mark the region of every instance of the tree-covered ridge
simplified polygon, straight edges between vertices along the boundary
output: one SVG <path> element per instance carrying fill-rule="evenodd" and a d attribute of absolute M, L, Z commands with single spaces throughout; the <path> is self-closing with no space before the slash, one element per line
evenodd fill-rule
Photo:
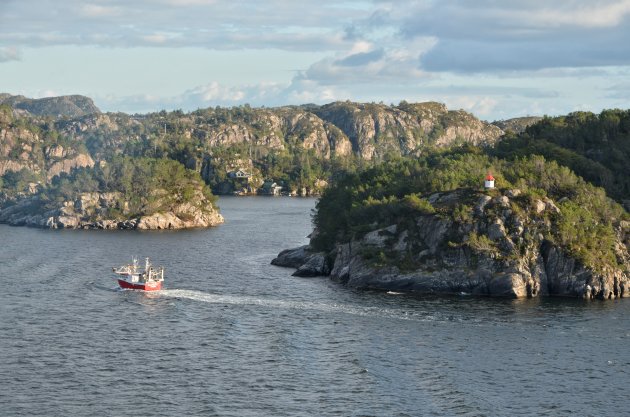
<path fill-rule="evenodd" d="M 526 129 L 524 133 L 517 135 L 509 135 L 497 145 L 494 155 L 504 158 L 516 158 L 534 154 L 542 155 L 563 165 L 569 167 L 586 180 L 604 188 L 610 196 L 620 201 L 630 199 L 630 110 L 604 110 L 599 115 L 588 112 L 577 112 L 561 117 L 546 117 Z"/>
<path fill-rule="evenodd" d="M 538 122 L 544 118 L 537 116 L 527 116 L 525 117 L 518 117 L 510 119 L 505 120 L 501 120 L 493 122 L 492 124 L 498 127 L 505 132 L 517 133 L 521 133 L 525 131 L 528 127 Z"/>
<path fill-rule="evenodd" d="M 217 107 L 198 110 L 190 113 L 164 111 L 145 115 L 103 114 L 58 121 L 58 130 L 83 139 L 95 160 L 107 159 L 116 154 L 174 159 L 200 172 L 205 180 L 216 190 L 222 188 L 229 172 L 239 168 L 252 171 L 254 183 L 261 184 L 264 179 L 271 178 L 284 184 L 288 192 L 303 188 L 320 191 L 322 183 L 340 167 L 354 169 L 358 166 L 406 155 L 417 155 L 428 147 L 449 145 L 457 142 L 492 143 L 502 134 L 499 129 L 462 111 L 450 111 L 443 105 L 436 103 L 402 103 L 398 106 L 370 103 L 337 102 L 322 106 L 291 106 L 275 108 L 252 108 L 246 105 L 230 108 Z"/>
<path fill-rule="evenodd" d="M 527 213 L 534 211 L 535 202 L 547 199 L 557 204 L 559 211 L 547 213 L 538 220 L 551 224 L 546 238 L 572 253 L 586 265 L 595 268 L 618 264 L 615 255 L 615 224 L 629 216 L 624 209 L 606 196 L 605 191 L 586 182 L 567 168 L 538 156 L 508 160 L 487 156 L 478 148 L 465 147 L 445 152 L 435 153 L 416 159 L 407 159 L 389 162 L 358 173 L 345 175 L 326 191 L 318 203 L 314 217 L 317 233 L 312 243 L 318 250 L 330 251 L 336 244 L 351 241 L 369 231 L 395 224 L 403 225 L 422 215 L 434 213 L 464 224 L 472 217 L 473 207 L 483 189 L 483 177 L 490 170 L 496 179 L 497 190 L 489 191 L 490 195 L 501 190 L 518 189 L 521 193 L 512 202 L 511 210 Z M 461 189 L 462 194 L 455 204 L 434 206 L 429 201 L 431 195 Z M 483 243 L 483 239 L 473 239 L 465 244 Z"/>

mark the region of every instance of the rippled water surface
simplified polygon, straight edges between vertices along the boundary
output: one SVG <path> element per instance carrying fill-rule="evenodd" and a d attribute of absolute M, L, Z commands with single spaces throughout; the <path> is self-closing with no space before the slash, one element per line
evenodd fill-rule
<path fill-rule="evenodd" d="M 572 300 L 503 300 L 466 297 L 414 297 L 397 294 L 351 291 L 322 278 L 294 278 L 291 270 L 268 265 L 270 260 L 282 249 L 306 243 L 314 200 L 282 198 L 230 198 L 219 200 L 227 223 L 211 230 L 163 232 L 54 231 L 0 226 L 0 415 L 47 416 L 460 416 L 576 415 L 609 416 L 630 415 L 630 300 L 591 303 Z M 166 290 L 153 293 L 117 290 L 110 268 L 126 262 L 134 255 L 150 257 L 167 268 Z"/>

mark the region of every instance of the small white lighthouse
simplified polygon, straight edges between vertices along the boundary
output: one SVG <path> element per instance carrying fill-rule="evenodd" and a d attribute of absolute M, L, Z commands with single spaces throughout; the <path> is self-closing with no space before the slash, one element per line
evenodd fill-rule
<path fill-rule="evenodd" d="M 494 187 L 495 179 L 490 172 L 489 172 L 485 178 L 485 180 L 484 187 L 487 189 L 493 189 Z"/>

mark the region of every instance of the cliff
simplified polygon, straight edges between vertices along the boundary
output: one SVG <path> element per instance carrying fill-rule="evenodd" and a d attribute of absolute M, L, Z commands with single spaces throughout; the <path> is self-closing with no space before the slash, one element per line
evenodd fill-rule
<path fill-rule="evenodd" d="M 27 171 L 31 174 L 34 181 L 46 182 L 63 173 L 69 174 L 74 168 L 93 167 L 95 163 L 82 142 L 78 140 L 65 138 L 60 141 L 59 134 L 53 129 L 43 129 L 33 121 L 27 118 L 14 116 L 10 108 L 0 106 L 0 177 L 9 172 L 18 173 L 23 170 Z"/>
<path fill-rule="evenodd" d="M 404 102 L 397 106 L 388 106 L 381 104 L 366 104 L 347 102 L 336 102 L 319 107 L 313 107 L 312 111 L 322 119 L 339 128 L 349 140 L 354 151 L 362 158 L 368 160 L 379 158 L 391 153 L 399 155 L 416 154 L 423 148 L 430 146 L 449 146 L 457 143 L 484 144 L 494 144 L 503 132 L 499 128 L 481 121 L 470 114 L 461 110 L 457 111 L 449 111 L 444 104 L 432 102 L 411 104 Z"/>

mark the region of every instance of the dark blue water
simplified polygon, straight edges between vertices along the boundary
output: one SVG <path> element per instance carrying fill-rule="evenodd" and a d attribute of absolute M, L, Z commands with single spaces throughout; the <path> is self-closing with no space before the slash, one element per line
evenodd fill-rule
<path fill-rule="evenodd" d="M 591 302 L 568 300 L 503 300 L 466 297 L 420 297 L 348 290 L 322 278 L 308 279 L 291 277 L 291 270 L 268 265 L 270 260 L 282 249 L 306 243 L 314 200 L 281 198 L 232 198 L 219 201 L 227 223 L 215 229 L 177 232 L 54 231 L 0 226 L 0 416 L 433 416 L 613 416 L 630 415 L 630 300 Z M 167 268 L 166 290 L 154 293 L 116 290 L 110 267 L 127 262 L 133 256 L 149 256 Z"/>

